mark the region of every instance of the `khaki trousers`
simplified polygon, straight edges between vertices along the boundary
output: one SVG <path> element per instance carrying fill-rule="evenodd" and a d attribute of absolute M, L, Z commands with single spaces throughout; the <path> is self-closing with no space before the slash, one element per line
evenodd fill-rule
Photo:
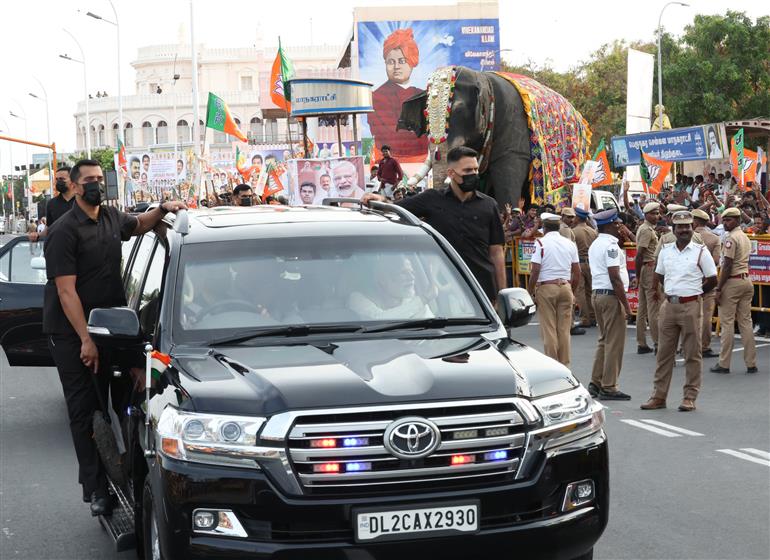
<path fill-rule="evenodd" d="M 653 285 L 654 267 L 645 263 L 638 277 L 638 305 L 636 323 L 637 330 L 636 332 L 638 346 L 647 346 L 646 335 L 646 331 L 648 324 L 650 329 L 652 339 L 654 345 L 658 345 L 659 336 L 658 331 L 658 318 L 660 302 L 655 300 Z"/>
<path fill-rule="evenodd" d="M 595 313 L 592 304 L 592 290 L 590 266 L 588 263 L 580 263 L 580 271 L 581 271 L 578 288 L 576 294 L 576 299 L 579 310 L 580 325 L 585 326 L 596 320 Z"/>
<path fill-rule="evenodd" d="M 656 367 L 654 379 L 654 391 L 653 398 L 666 400 L 670 385 L 676 356 L 677 344 L 681 337 L 682 349 L 685 361 L 685 373 L 684 398 L 696 400 L 701 386 L 702 368 L 701 331 L 702 315 L 702 303 L 699 299 L 688 303 L 676 304 L 664 301 L 660 310 L 659 319 L 659 328 L 660 340 L 656 360 Z"/>
<path fill-rule="evenodd" d="M 574 303 L 570 283 L 560 285 L 554 284 L 537 285 L 536 300 L 541 336 L 543 340 L 545 354 L 568 367 L 570 363 L 570 331 L 572 324 L 572 312 Z"/>
<path fill-rule="evenodd" d="M 716 294 L 714 290 L 702 295 L 702 311 L 701 342 L 702 350 L 706 350 L 710 348 L 712 333 L 712 320 L 714 311 L 716 304 Z"/>
<path fill-rule="evenodd" d="M 611 392 L 618 390 L 617 383 L 622 365 L 626 334 L 626 317 L 625 312 L 620 302 L 614 294 L 592 294 L 592 304 L 594 309 L 599 330 L 599 336 L 592 371 L 592 382 L 603 390 Z"/>
<path fill-rule="evenodd" d="M 742 342 L 744 346 L 744 360 L 747 367 L 756 367 L 756 351 L 750 307 L 753 296 L 753 283 L 747 278 L 735 278 L 727 280 L 721 293 L 719 303 L 719 314 L 721 333 L 721 347 L 719 361 L 719 365 L 725 368 L 729 368 L 734 344 L 734 324 L 737 322 Z"/>

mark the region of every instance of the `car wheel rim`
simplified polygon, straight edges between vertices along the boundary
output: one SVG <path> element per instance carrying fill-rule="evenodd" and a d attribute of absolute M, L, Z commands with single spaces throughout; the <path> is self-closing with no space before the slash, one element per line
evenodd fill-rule
<path fill-rule="evenodd" d="M 152 559 L 155 560 L 161 560 L 159 539 L 157 522 L 154 510 L 153 508 L 151 519 L 151 532 L 150 539 L 151 537 Z"/>

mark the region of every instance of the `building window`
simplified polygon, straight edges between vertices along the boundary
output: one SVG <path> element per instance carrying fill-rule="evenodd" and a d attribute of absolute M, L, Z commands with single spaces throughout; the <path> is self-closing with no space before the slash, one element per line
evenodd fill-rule
<path fill-rule="evenodd" d="M 246 76 L 240 76 L 240 87 L 241 91 L 253 91 L 253 80 L 252 76 L 248 75 Z"/>
<path fill-rule="evenodd" d="M 129 147 L 133 145 L 134 140 L 133 139 L 133 125 L 129 122 L 124 125 L 124 138 L 125 146 Z"/>
<path fill-rule="evenodd" d="M 206 127 L 204 126 L 204 122 L 201 120 L 199 120 L 199 131 L 200 136 L 199 140 L 201 143 L 205 143 L 206 131 Z"/>
<path fill-rule="evenodd" d="M 263 123 L 261 119 L 257 117 L 253 117 L 250 121 L 248 136 L 255 142 L 262 142 L 264 138 L 264 127 Z"/>
<path fill-rule="evenodd" d="M 153 94 L 157 94 L 158 92 L 158 88 L 159 84 L 157 83 L 150 83 L 149 88 L 149 93 Z"/>
<path fill-rule="evenodd" d="M 142 125 L 143 134 L 142 135 L 143 145 L 148 146 L 152 145 L 154 140 L 154 132 L 152 126 L 150 122 L 145 121 Z"/>
<path fill-rule="evenodd" d="M 265 142 L 278 142 L 278 124 L 277 119 L 267 119 L 265 122 Z"/>
<path fill-rule="evenodd" d="M 97 146 L 105 146 L 105 129 L 104 125 L 99 125 L 97 132 Z"/>
<path fill-rule="evenodd" d="M 191 142 L 191 132 L 190 127 L 186 120 L 179 120 L 177 123 L 177 143 L 187 142 Z"/>
<path fill-rule="evenodd" d="M 157 125 L 156 131 L 157 139 L 157 144 L 164 144 L 168 143 L 168 127 L 166 121 L 159 121 Z"/>
<path fill-rule="evenodd" d="M 111 139 L 112 141 L 112 145 L 116 146 L 117 147 L 118 146 L 119 138 L 119 126 L 116 122 L 112 127 L 112 135 Z"/>
<path fill-rule="evenodd" d="M 86 140 L 85 133 L 85 129 L 82 127 L 80 127 L 78 136 L 78 140 L 80 145 L 84 150 L 85 148 Z"/>
<path fill-rule="evenodd" d="M 93 125 L 90 128 L 90 141 L 91 147 L 93 147 L 97 145 L 97 138 L 96 129 Z"/>

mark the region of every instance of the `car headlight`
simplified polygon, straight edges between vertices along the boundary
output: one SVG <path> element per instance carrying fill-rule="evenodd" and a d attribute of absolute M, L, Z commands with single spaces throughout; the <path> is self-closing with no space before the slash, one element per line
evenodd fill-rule
<path fill-rule="evenodd" d="M 584 387 L 580 386 L 575 389 L 561 393 L 533 400 L 532 403 L 540 413 L 544 427 L 534 431 L 532 435 L 547 440 L 544 448 L 547 449 L 568 443 L 589 435 L 601 429 L 604 423 L 604 413 L 603 406 L 592 399 Z"/>
<path fill-rule="evenodd" d="M 266 419 L 262 417 L 248 417 L 185 412 L 169 406 L 162 411 L 157 428 L 157 448 L 166 456 L 180 460 L 221 465 L 259 468 L 258 459 L 272 457 L 279 449 L 257 446 L 257 435 Z"/>

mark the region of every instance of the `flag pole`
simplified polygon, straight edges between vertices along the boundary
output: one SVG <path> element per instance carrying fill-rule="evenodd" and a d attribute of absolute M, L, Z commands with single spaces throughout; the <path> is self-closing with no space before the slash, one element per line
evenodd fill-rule
<path fill-rule="evenodd" d="M 278 38 L 279 42 L 279 54 L 281 58 L 281 79 L 283 84 L 284 102 L 284 109 L 286 114 L 287 126 L 287 133 L 289 141 L 291 158 L 295 158 L 293 142 L 290 124 L 290 114 L 288 108 L 287 90 L 285 76 L 284 76 L 283 53 L 280 35 Z"/>

